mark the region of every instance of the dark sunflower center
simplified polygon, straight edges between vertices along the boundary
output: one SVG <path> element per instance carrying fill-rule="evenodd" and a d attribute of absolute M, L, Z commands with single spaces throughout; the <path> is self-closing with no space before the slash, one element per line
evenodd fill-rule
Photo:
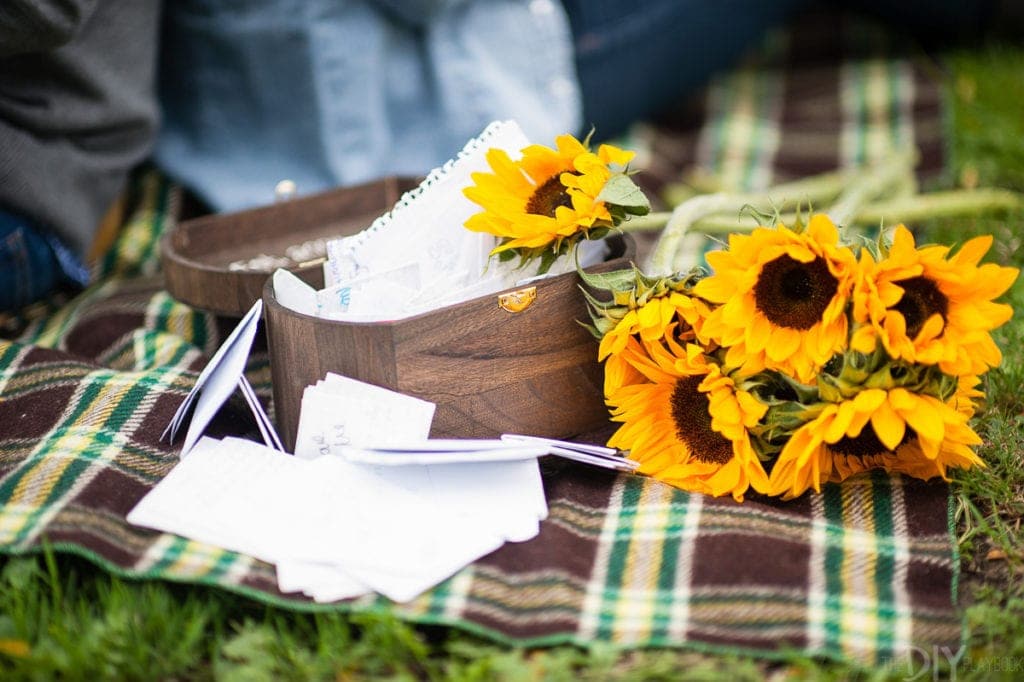
<path fill-rule="evenodd" d="M 906 329 L 908 337 L 915 338 L 929 318 L 934 314 L 940 314 L 945 322 L 950 302 L 931 279 L 921 276 L 895 282 L 905 291 L 900 300 L 893 308 L 902 314 L 906 322 Z"/>
<path fill-rule="evenodd" d="M 892 454 L 896 451 L 888 449 L 878 438 L 873 428 L 867 423 L 857 437 L 844 437 L 835 443 L 828 446 L 831 451 L 837 454 L 862 458 L 867 457 L 888 454 Z M 916 438 L 916 433 L 908 426 L 905 430 L 903 438 L 897 448 Z"/>
<path fill-rule="evenodd" d="M 801 262 L 787 255 L 783 255 L 764 265 L 754 289 L 756 306 L 774 326 L 808 330 L 821 319 L 838 288 L 838 281 L 831 273 L 824 258 L 818 257 L 808 263 Z"/>
<path fill-rule="evenodd" d="M 555 217 L 556 209 L 561 206 L 572 207 L 571 198 L 567 191 L 565 186 L 561 183 L 559 175 L 555 175 L 536 188 L 526 204 L 526 212 L 531 214 L 542 215 L 549 217 Z"/>
<path fill-rule="evenodd" d="M 732 444 L 729 440 L 711 428 L 711 416 L 709 410 L 709 403 L 706 395 L 698 390 L 702 376 L 682 377 L 677 382 L 671 397 L 672 416 L 676 426 L 676 432 L 679 440 L 686 444 L 696 459 L 704 463 L 724 465 L 733 458 Z"/>

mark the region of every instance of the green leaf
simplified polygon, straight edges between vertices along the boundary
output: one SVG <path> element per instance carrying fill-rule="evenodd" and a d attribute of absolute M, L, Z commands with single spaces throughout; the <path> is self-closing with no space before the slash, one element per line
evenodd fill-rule
<path fill-rule="evenodd" d="M 608 210 L 614 225 L 618 225 L 625 221 L 627 218 L 628 213 L 624 207 L 612 204 L 605 204 Z"/>
<path fill-rule="evenodd" d="M 613 205 L 622 207 L 628 213 L 635 215 L 646 215 L 650 210 L 650 203 L 647 197 L 628 175 L 620 173 L 611 176 L 595 199 Z"/>
<path fill-rule="evenodd" d="M 595 340 L 600 341 L 603 337 L 603 335 L 598 329 L 595 325 L 584 322 L 579 320 L 575 320 L 577 324 L 578 324 L 588 331 Z"/>
<path fill-rule="evenodd" d="M 537 272 L 538 275 L 542 275 L 547 273 L 558 257 L 559 253 L 551 249 L 546 249 L 540 257 L 540 263 Z"/>
<path fill-rule="evenodd" d="M 619 291 L 632 289 L 636 282 L 636 272 L 632 269 L 626 269 L 600 273 L 588 273 L 577 267 L 577 272 L 582 280 L 589 286 L 596 289 L 610 291 Z"/>
<path fill-rule="evenodd" d="M 614 300 L 604 301 L 597 298 L 592 294 L 583 286 L 579 286 L 580 291 L 591 309 L 603 310 L 611 307 L 615 307 Z"/>

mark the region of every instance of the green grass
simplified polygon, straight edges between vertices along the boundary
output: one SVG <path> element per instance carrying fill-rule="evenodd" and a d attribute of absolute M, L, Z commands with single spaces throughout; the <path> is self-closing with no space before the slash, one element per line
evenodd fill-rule
<path fill-rule="evenodd" d="M 152 582 L 128 582 L 95 570 L 84 561 L 48 553 L 41 557 L 7 559 L 0 574 L 0 679 L 142 680 L 201 679 L 240 680 L 388 679 L 515 680 L 594 681 L 635 678 L 638 670 L 649 680 L 711 680 L 723 675 L 735 680 L 760 680 L 761 664 L 729 657 L 713 658 L 694 653 L 642 652 L 621 656 L 609 647 L 586 652 L 570 646 L 536 651 L 503 648 L 444 628 L 415 628 L 387 614 L 297 614 L 256 604 L 213 589 Z"/>
<path fill-rule="evenodd" d="M 417 628 L 383 615 L 299 614 L 267 607 L 217 590 L 157 582 L 130 582 L 113 577 L 74 557 L 46 555 L 39 557 L 0 559 L 0 679 L 239 680 L 375 679 L 528 680 L 755 680 L 770 676 L 789 679 L 905 679 L 908 669 L 872 670 L 799 658 L 780 664 L 739 657 L 714 656 L 687 651 L 620 652 L 606 647 L 585 652 L 572 647 L 529 650 L 503 648 L 464 633 L 441 628 Z M 1017 679 L 1024 674 L 1024 461 L 1024 316 L 1022 312 L 996 335 L 1005 355 L 1003 366 L 986 377 L 987 405 L 976 425 L 985 442 L 979 451 L 989 467 L 958 474 L 953 484 L 963 573 L 960 598 L 964 604 L 970 650 L 956 668 L 957 680 Z M 949 55 L 944 59 L 955 115 L 952 122 L 953 177 L 966 184 L 1024 190 L 1024 50 L 995 47 Z M 1024 214 L 993 219 L 931 223 L 923 227 L 929 241 L 953 243 L 984 232 L 996 235 L 995 247 L 987 259 L 1020 267 L 1024 262 Z M 1017 283 L 1005 300 L 1024 312 L 1024 285 Z"/>
<path fill-rule="evenodd" d="M 960 473 L 955 480 L 959 542 L 963 563 L 962 598 L 966 605 L 969 656 L 960 679 L 1019 679 L 1024 676 L 1024 511 L 1024 309 L 1024 284 L 1019 280 L 1003 299 L 1017 310 L 1015 318 L 997 332 L 996 339 L 1005 356 L 1000 369 L 987 375 L 985 390 L 989 399 L 985 411 L 977 417 L 977 429 L 985 442 L 980 452 L 989 467 Z M 955 126 L 953 160 L 958 179 L 966 185 L 999 186 L 1024 191 L 1024 50 L 994 47 L 983 53 L 960 53 L 950 57 Z M 972 233 L 991 233 L 995 237 L 991 260 L 1020 267 L 1024 261 L 1024 215 L 1018 213 L 1001 220 L 981 220 L 965 228 Z M 932 230 L 936 240 L 951 240 L 958 228 L 940 224 Z"/>

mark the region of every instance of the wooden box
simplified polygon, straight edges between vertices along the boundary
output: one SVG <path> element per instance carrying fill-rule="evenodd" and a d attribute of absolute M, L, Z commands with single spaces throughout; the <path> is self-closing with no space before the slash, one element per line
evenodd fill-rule
<path fill-rule="evenodd" d="M 251 210 L 185 220 L 163 238 L 162 255 L 167 290 L 177 299 L 201 309 L 240 318 L 262 295 L 271 364 L 275 421 L 288 449 L 294 447 L 303 390 L 331 371 L 437 403 L 432 437 L 492 437 L 508 432 L 564 438 L 603 426 L 608 417 L 603 401 L 603 376 L 596 359 L 597 343 L 578 322 L 589 319 L 577 274 L 571 273 L 536 281 L 531 304 L 500 304 L 498 293 L 395 322 L 367 323 L 337 322 L 299 314 L 276 303 L 269 277 L 274 268 L 238 271 L 229 264 L 261 254 L 284 254 L 286 247 L 315 239 L 353 234 L 367 227 L 378 216 L 391 209 L 403 192 L 418 185 L 412 178 L 388 178 L 373 183 L 294 199 Z M 625 269 L 634 257 L 634 243 L 630 237 L 614 237 L 612 259 L 592 270 Z M 290 269 L 317 289 L 324 284 L 321 265 L 297 266 Z"/>
<path fill-rule="evenodd" d="M 564 439 L 605 425 L 609 415 L 603 401 L 603 374 L 597 359 L 597 342 L 578 322 L 589 320 L 577 273 L 569 273 L 538 281 L 525 289 L 512 289 L 394 322 L 356 323 L 325 320 L 289 310 L 275 301 L 272 284 L 268 280 L 263 293 L 270 354 L 275 412 L 280 434 L 289 450 L 294 444 L 303 388 L 333 372 L 437 403 L 431 437 L 484 438 L 511 432 Z M 633 256 L 632 241 L 628 236 L 612 238 L 612 259 L 590 270 L 603 271 L 628 267 Z M 509 294 L 514 301 L 534 300 L 518 313 L 519 305 L 507 303 Z"/>

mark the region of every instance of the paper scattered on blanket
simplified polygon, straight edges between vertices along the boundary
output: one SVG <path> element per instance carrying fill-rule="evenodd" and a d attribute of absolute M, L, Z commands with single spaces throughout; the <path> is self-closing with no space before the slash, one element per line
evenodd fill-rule
<path fill-rule="evenodd" d="M 129 523 L 173 533 L 250 555 L 276 565 L 282 591 L 301 591 L 322 602 L 377 592 L 399 602 L 408 601 L 508 541 L 525 541 L 535 536 L 548 512 L 536 459 L 466 464 L 390 467 L 358 465 L 330 455 L 303 460 L 247 440 L 205 438 L 128 514 Z"/>
<path fill-rule="evenodd" d="M 330 601 L 376 592 L 400 602 L 408 601 L 508 541 L 524 541 L 536 536 L 547 509 L 537 459 L 542 449 L 534 446 L 530 458 L 387 466 L 354 463 L 338 455 L 347 447 L 427 442 L 434 410 L 432 403 L 330 373 L 305 391 L 294 456 L 246 440 L 202 438 L 182 461 L 138 503 L 128 516 L 129 523 L 173 533 L 276 563 L 281 591 L 302 591 L 318 601 Z M 503 444 L 506 450 L 525 450 L 520 444 Z M 462 455 L 472 455 L 473 448 L 463 449 Z"/>
<path fill-rule="evenodd" d="M 523 542 L 536 536 L 548 511 L 538 463 L 539 456 L 554 455 L 609 469 L 631 471 L 638 465 L 611 448 L 509 434 L 500 439 L 428 439 L 435 406 L 430 402 L 329 372 L 324 378 L 304 390 L 294 455 L 243 439 L 204 437 L 126 516 L 130 523 L 182 536 L 252 556 L 276 565 L 280 590 L 305 593 L 317 601 L 328 602 L 376 592 L 401 603 L 410 600 L 506 542 Z"/>
<path fill-rule="evenodd" d="M 462 189 L 471 185 L 473 172 L 490 172 L 485 154 L 492 148 L 504 150 L 514 159 L 531 143 L 514 121 L 495 121 L 443 166 L 433 170 L 419 186 L 404 195 L 389 212 L 376 219 L 368 228 L 356 234 L 327 242 L 327 260 L 324 265 L 325 288 L 318 291 L 281 269 L 274 278 L 276 300 L 295 311 L 330 319 L 357 322 L 396 320 L 518 286 L 536 272 L 520 269 L 518 261 L 500 262 L 489 255 L 498 242 L 493 236 L 468 230 L 463 224 L 481 209 L 462 194 Z M 608 249 L 603 241 L 584 241 L 580 249 L 580 264 L 586 266 L 603 261 Z M 551 267 L 548 277 L 574 270 L 574 258 L 562 257 Z"/>

